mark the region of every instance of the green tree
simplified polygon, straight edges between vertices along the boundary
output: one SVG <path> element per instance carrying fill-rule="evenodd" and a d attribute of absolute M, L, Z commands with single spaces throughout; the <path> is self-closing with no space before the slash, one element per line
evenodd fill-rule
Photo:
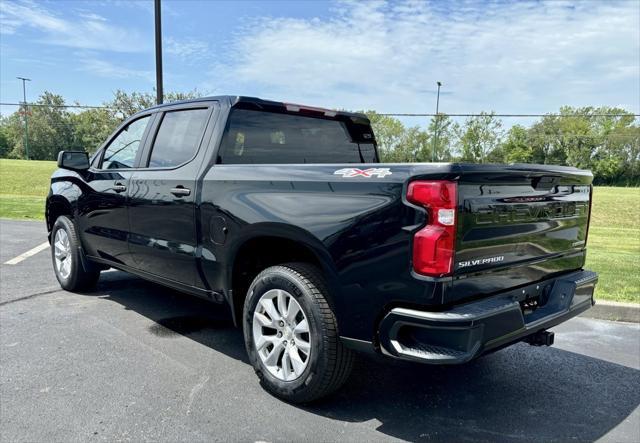
<path fill-rule="evenodd" d="M 534 156 L 533 148 L 529 142 L 529 135 L 527 129 L 520 125 L 514 125 L 509 130 L 503 143 L 490 154 L 491 162 L 517 163 L 532 163 Z"/>
<path fill-rule="evenodd" d="M 431 161 L 431 137 L 429 133 L 418 126 L 407 127 L 398 119 L 390 116 L 386 116 L 378 114 L 373 111 L 365 111 L 370 120 L 375 134 L 379 152 L 382 161 L 386 163 L 419 162 L 426 162 Z"/>
<path fill-rule="evenodd" d="M 12 137 L 8 125 L 8 119 L 4 117 L 0 117 L 0 158 L 6 158 L 9 154 L 13 147 Z"/>
<path fill-rule="evenodd" d="M 566 164 L 566 153 L 561 146 L 558 146 L 557 141 L 560 137 L 561 131 L 559 125 L 559 118 L 554 116 L 544 116 L 541 121 L 535 123 L 529 130 L 529 140 L 533 153 L 533 162 L 543 164 Z"/>
<path fill-rule="evenodd" d="M 459 125 L 451 119 L 448 115 L 442 114 L 432 117 L 427 130 L 431 139 L 431 143 L 429 155 L 422 160 L 428 162 L 433 160 L 437 162 L 445 162 L 452 161 L 455 155 L 455 146 L 457 139 L 457 134 L 459 130 Z"/>
<path fill-rule="evenodd" d="M 30 159 L 43 160 L 54 159 L 60 150 L 68 149 L 72 146 L 73 134 L 73 128 L 70 121 L 70 113 L 63 107 L 65 103 L 62 96 L 45 91 L 38 99 L 35 106 L 28 107 L 28 131 L 29 155 Z M 24 132 L 22 115 L 17 112 L 8 117 L 7 132 L 13 145 L 9 156 L 13 158 L 24 158 L 26 154 L 24 143 Z"/>
<path fill-rule="evenodd" d="M 598 135 L 599 142 L 591 160 L 591 169 L 593 170 L 596 183 L 621 184 L 640 184 L 640 126 L 636 123 L 635 118 L 631 113 L 619 108 L 598 108 L 598 114 L 620 114 L 620 117 L 598 117 L 593 119 L 592 128 Z"/>
<path fill-rule="evenodd" d="M 625 127 L 619 128 L 611 134 L 611 139 L 613 147 L 612 151 L 614 155 L 621 159 L 622 171 L 621 176 L 627 184 L 640 185 L 640 125 L 635 124 Z"/>
<path fill-rule="evenodd" d="M 560 108 L 559 114 L 546 115 L 527 128 L 521 125 L 512 126 L 503 137 L 501 121 L 492 113 L 484 113 L 470 118 L 461 126 L 443 114 L 433 117 L 426 129 L 416 126 L 408 127 L 399 119 L 367 111 L 376 135 L 382 162 L 430 162 L 434 156 L 434 141 L 437 127 L 435 161 L 457 161 L 515 163 L 535 163 L 566 165 L 593 170 L 595 184 L 640 184 L 640 127 L 634 115 L 624 109 L 607 107 L 573 107 L 565 106 Z M 104 142 L 121 121 L 139 111 L 155 104 L 154 92 L 130 93 L 117 90 L 112 101 L 106 103 L 108 109 L 90 109 L 72 113 L 63 107 L 65 101 L 61 96 L 48 92 L 41 95 L 36 104 L 28 109 L 30 157 L 34 159 L 55 159 L 58 151 L 64 149 L 85 149 L 91 153 Z M 0 156 L 18 158 L 25 157 L 23 113 L 15 112 L 8 116 L 0 118 Z M 168 92 L 164 101 L 169 102 L 199 97 L 200 93 L 195 90 L 186 93 Z"/>
<path fill-rule="evenodd" d="M 413 126 L 406 130 L 402 138 L 401 146 L 403 146 L 403 152 L 406 153 L 403 158 L 396 160 L 400 162 L 426 162 L 431 161 L 430 159 L 432 146 L 431 145 L 431 139 L 428 133 L 417 126 Z"/>
<path fill-rule="evenodd" d="M 397 158 L 403 155 L 399 153 L 403 149 L 401 146 L 403 136 L 406 130 L 402 122 L 395 118 L 378 114 L 374 111 L 365 111 L 371 123 L 375 136 L 381 160 L 385 162 L 391 162 L 398 161 Z"/>
<path fill-rule="evenodd" d="M 106 109 L 88 109 L 70 116 L 73 129 L 73 149 L 81 150 L 85 150 L 90 153 L 95 152 L 100 145 L 105 141 L 118 125 L 121 120 L 115 116 L 113 111 Z"/>
<path fill-rule="evenodd" d="M 22 143 L 24 133 L 22 116 L 17 111 L 8 116 L 3 118 L 0 122 L 2 126 L 2 131 L 5 135 L 6 139 L 8 145 L 2 156 L 10 158 L 25 158 L 20 156 L 21 150 L 15 148 Z"/>
<path fill-rule="evenodd" d="M 640 161 L 640 129 L 635 121 L 633 114 L 619 108 L 599 107 L 601 108 L 588 107 L 576 108 L 565 106 L 560 108 L 559 115 L 546 115 L 527 130 L 529 145 L 533 152 L 533 162 L 537 163 L 566 165 L 593 170 L 595 183 L 636 183 L 640 180 L 638 168 Z"/>
<path fill-rule="evenodd" d="M 464 124 L 459 130 L 459 140 L 461 151 L 461 161 L 484 163 L 487 159 L 489 153 L 498 146 L 502 136 L 501 132 L 502 122 L 496 118 L 493 112 L 489 113 L 482 112 L 480 115 L 474 116 L 467 119 Z"/>
<path fill-rule="evenodd" d="M 153 92 L 136 92 L 128 93 L 118 89 L 114 94 L 114 98 L 110 101 L 104 104 L 108 107 L 115 113 L 115 115 L 123 120 L 138 112 L 156 105 L 155 88 Z M 166 103 L 202 97 L 202 93 L 195 89 L 187 92 L 169 92 L 164 94 L 164 102 Z"/>

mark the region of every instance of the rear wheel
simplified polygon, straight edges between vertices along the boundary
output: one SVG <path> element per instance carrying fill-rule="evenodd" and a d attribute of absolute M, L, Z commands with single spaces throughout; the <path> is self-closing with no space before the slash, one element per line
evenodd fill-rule
<path fill-rule="evenodd" d="M 335 316 L 327 300 L 327 286 L 321 273 L 316 267 L 302 263 L 292 263 L 268 268 L 256 277 L 250 287 L 244 307 L 243 320 L 245 343 L 250 360 L 265 389 L 279 397 L 295 403 L 308 402 L 327 395 L 336 390 L 346 381 L 353 363 L 353 355 L 339 340 Z"/>
<path fill-rule="evenodd" d="M 97 282 L 101 271 L 96 267 L 86 270 L 83 265 L 81 258 L 82 253 L 78 237 L 73 223 L 67 216 L 61 216 L 56 220 L 51 233 L 51 251 L 54 270 L 58 281 L 63 289 L 70 291 L 78 291 L 87 290 L 93 288 Z"/>

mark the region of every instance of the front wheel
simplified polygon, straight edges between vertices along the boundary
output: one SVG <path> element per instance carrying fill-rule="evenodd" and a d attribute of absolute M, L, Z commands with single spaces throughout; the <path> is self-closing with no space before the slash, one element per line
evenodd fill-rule
<path fill-rule="evenodd" d="M 336 320 L 326 296 L 328 289 L 321 272 L 314 266 L 302 263 L 292 263 L 268 268 L 256 277 L 250 287 L 244 304 L 243 321 L 245 343 L 249 358 L 262 384 L 268 391 L 285 400 L 296 403 L 310 402 L 337 390 L 347 379 L 353 363 L 353 353 L 343 346 L 338 336 Z"/>
<path fill-rule="evenodd" d="M 63 289 L 70 291 L 78 291 L 87 290 L 93 288 L 97 282 L 100 274 L 99 268 L 86 270 L 81 261 L 81 255 L 80 243 L 73 223 L 67 216 L 60 216 L 54 224 L 51 234 L 51 253 L 54 270 L 57 279 Z"/>

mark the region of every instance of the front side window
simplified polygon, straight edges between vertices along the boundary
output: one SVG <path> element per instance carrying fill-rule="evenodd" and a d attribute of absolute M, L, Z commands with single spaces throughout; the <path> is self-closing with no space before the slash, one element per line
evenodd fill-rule
<path fill-rule="evenodd" d="M 374 137 L 368 120 L 356 117 L 328 118 L 320 118 L 283 113 L 241 109 L 233 109 L 230 115 L 222 142 L 219 162 L 227 164 L 281 164 L 304 163 L 365 163 L 377 161 Z"/>
<path fill-rule="evenodd" d="M 196 153 L 200 144 L 206 124 L 209 111 L 206 109 L 193 109 L 167 112 L 164 116 L 154 142 L 149 161 L 149 167 L 176 167 L 190 160 Z"/>
<path fill-rule="evenodd" d="M 105 150 L 102 162 L 102 169 L 113 169 L 132 168 L 145 130 L 150 120 L 150 116 L 145 116 L 130 123 L 116 136 Z"/>
<path fill-rule="evenodd" d="M 101 151 L 99 151 L 95 153 L 91 162 L 91 166 L 94 168 L 99 168 L 99 166 L 101 158 Z"/>

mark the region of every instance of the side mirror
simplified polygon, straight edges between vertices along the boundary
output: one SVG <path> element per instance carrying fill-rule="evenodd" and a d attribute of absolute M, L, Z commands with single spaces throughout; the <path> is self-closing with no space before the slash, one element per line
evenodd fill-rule
<path fill-rule="evenodd" d="M 77 171 L 84 171 L 88 170 L 90 166 L 88 153 L 84 151 L 60 151 L 58 155 L 57 164 L 59 168 L 62 168 Z"/>

